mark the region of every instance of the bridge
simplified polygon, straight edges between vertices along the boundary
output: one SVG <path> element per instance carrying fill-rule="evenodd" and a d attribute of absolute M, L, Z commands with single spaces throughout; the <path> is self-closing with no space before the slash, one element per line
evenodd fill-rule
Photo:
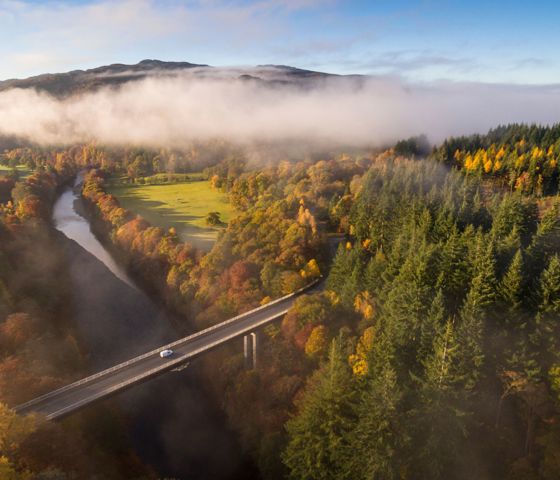
<path fill-rule="evenodd" d="M 34 412 L 44 415 L 47 419 L 52 420 L 66 416 L 94 402 L 115 394 L 127 388 L 185 364 L 200 355 L 231 340 L 244 336 L 244 351 L 247 362 L 249 354 L 249 338 L 252 337 L 253 355 L 253 365 L 256 366 L 256 336 L 254 330 L 285 315 L 297 298 L 306 293 L 314 293 L 321 288 L 320 281 L 317 280 L 300 290 L 218 324 L 143 354 L 48 393 L 15 407 L 15 411 L 20 415 Z M 160 351 L 171 348 L 174 353 L 170 357 L 160 358 Z"/>

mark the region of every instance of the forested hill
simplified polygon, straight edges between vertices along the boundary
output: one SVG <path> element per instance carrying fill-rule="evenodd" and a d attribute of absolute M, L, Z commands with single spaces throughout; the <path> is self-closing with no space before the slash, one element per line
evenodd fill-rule
<path fill-rule="evenodd" d="M 86 70 L 76 70 L 64 73 L 44 74 L 23 79 L 13 79 L 0 81 L 0 92 L 14 88 L 33 88 L 59 97 L 63 97 L 86 92 L 94 91 L 102 87 L 119 86 L 128 82 L 142 80 L 148 78 L 181 75 L 191 75 L 195 78 L 216 78 L 237 79 L 273 84 L 307 84 L 321 78 L 338 76 L 325 73 L 311 71 L 283 65 L 265 65 L 243 68 L 222 68 L 186 62 L 172 62 L 148 59 L 132 65 L 122 64 L 113 64 Z"/>
<path fill-rule="evenodd" d="M 503 186 L 507 186 L 510 190 L 528 194 L 534 194 L 539 197 L 559 193 L 558 165 L 560 158 L 560 124 L 550 126 L 514 124 L 494 128 L 485 135 L 473 135 L 446 139 L 433 153 L 434 158 L 456 167 L 471 175 L 486 177 Z"/>

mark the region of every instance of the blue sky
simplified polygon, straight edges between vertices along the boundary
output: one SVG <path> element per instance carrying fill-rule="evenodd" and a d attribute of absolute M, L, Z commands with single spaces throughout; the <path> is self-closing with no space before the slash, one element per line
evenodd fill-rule
<path fill-rule="evenodd" d="M 115 62 L 134 63 L 145 58 L 180 60 L 217 65 L 285 64 L 336 73 L 355 73 L 396 76 L 412 81 L 452 80 L 501 83 L 538 84 L 560 83 L 560 30 L 557 25 L 560 18 L 560 3 L 551 1 L 413 0 L 256 0 L 112 0 L 48 1 L 0 0 L 0 78 L 23 77 L 43 73 L 93 67 Z"/>

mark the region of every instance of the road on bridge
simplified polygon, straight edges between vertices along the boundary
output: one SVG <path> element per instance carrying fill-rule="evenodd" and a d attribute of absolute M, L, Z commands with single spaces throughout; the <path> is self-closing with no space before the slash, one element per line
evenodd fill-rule
<path fill-rule="evenodd" d="M 119 364 L 15 407 L 16 413 L 23 414 L 37 412 L 52 420 L 62 417 L 78 410 L 95 401 L 116 393 L 126 388 L 174 368 L 213 348 L 253 331 L 257 328 L 281 317 L 288 311 L 299 296 L 321 290 L 321 283 L 317 281 L 298 291 L 214 326 Z M 165 349 L 173 349 L 173 355 L 162 359 L 158 353 Z"/>

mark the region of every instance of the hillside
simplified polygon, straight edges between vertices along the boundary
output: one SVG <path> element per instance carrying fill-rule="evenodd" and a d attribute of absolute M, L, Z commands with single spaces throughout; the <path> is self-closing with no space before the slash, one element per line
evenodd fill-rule
<path fill-rule="evenodd" d="M 148 59 L 132 65 L 118 63 L 86 70 L 78 70 L 62 73 L 48 73 L 23 79 L 12 79 L 0 81 L 0 92 L 15 88 L 27 89 L 32 88 L 60 97 L 94 91 L 103 87 L 117 87 L 128 82 L 142 80 L 148 78 L 185 75 L 200 78 L 240 79 L 246 81 L 264 82 L 271 84 L 306 84 L 315 80 L 338 76 L 326 73 L 311 71 L 283 65 L 262 65 L 254 67 L 233 68 L 223 67 L 214 67 L 204 64 L 197 64 L 186 62 L 172 62 Z"/>
<path fill-rule="evenodd" d="M 64 96 L 83 92 L 92 91 L 105 86 L 117 86 L 130 81 L 143 79 L 149 76 L 166 75 L 183 71 L 197 67 L 208 68 L 208 65 L 199 65 L 186 62 L 163 62 L 156 60 L 144 60 L 135 65 L 113 64 L 86 70 L 76 70 L 64 73 L 44 74 L 23 79 L 11 79 L 0 82 L 0 92 L 13 88 L 34 88 L 58 96 Z"/>

